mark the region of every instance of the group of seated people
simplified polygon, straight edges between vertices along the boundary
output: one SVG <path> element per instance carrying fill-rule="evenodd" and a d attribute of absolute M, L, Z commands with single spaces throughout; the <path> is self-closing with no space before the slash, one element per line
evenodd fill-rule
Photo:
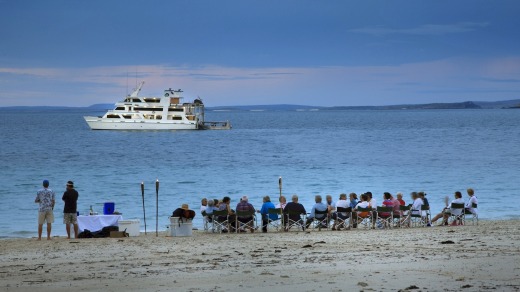
<path fill-rule="evenodd" d="M 331 195 L 327 195 L 324 203 L 321 195 L 315 195 L 315 202 L 309 214 L 300 202 L 297 195 L 292 195 L 291 202 L 287 203 L 285 196 L 279 196 L 279 204 L 272 203 L 269 196 L 264 196 L 262 207 L 258 211 L 248 201 L 247 195 L 242 197 L 236 207 L 236 211 L 230 207 L 231 199 L 226 196 L 222 200 L 202 199 L 201 213 L 204 217 L 205 222 L 210 222 L 214 219 L 212 215 L 214 211 L 226 211 L 217 220 L 228 220 L 231 231 L 237 231 L 233 229 L 239 225 L 244 226 L 238 231 L 245 232 L 244 227 L 254 233 L 254 226 L 253 221 L 255 213 L 260 213 L 262 218 L 262 232 L 267 232 L 268 221 L 275 221 L 280 219 L 286 232 L 292 226 L 297 225 L 304 230 L 317 220 L 318 228 L 329 226 L 330 221 L 334 220 L 331 230 L 339 230 L 343 228 L 356 228 L 358 223 L 367 218 L 371 219 L 372 229 L 376 226 L 377 218 L 399 218 L 399 224 L 410 224 L 410 215 L 423 216 L 428 226 L 443 217 L 442 225 L 447 223 L 449 217 L 465 211 L 459 210 L 452 210 L 448 203 L 445 209 L 433 218 L 424 215 L 424 211 L 429 209 L 429 203 L 424 192 L 411 192 L 412 202 L 409 206 L 409 210 L 400 206 L 406 206 L 402 193 L 397 193 L 395 197 L 388 192 L 383 193 L 383 202 L 379 206 L 371 192 L 366 192 L 358 197 L 356 193 L 350 193 L 348 199 L 346 194 L 340 194 L 338 200 L 334 202 Z M 465 204 L 466 211 L 476 215 L 477 199 L 472 188 L 466 190 L 470 199 Z M 461 193 L 457 191 L 453 203 L 464 203 Z M 348 218 L 352 220 L 348 227 L 340 223 Z M 377 206 L 386 207 L 385 212 L 377 212 Z M 306 217 L 305 223 L 301 216 Z"/>

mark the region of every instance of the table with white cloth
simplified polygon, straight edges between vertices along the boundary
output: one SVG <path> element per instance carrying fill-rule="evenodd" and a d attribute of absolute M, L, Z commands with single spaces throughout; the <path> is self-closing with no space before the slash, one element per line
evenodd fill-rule
<path fill-rule="evenodd" d="M 84 229 L 87 229 L 92 232 L 98 231 L 107 226 L 118 226 L 118 221 L 123 219 L 122 215 L 93 215 L 85 216 L 81 215 L 77 217 L 79 232 L 83 232 Z"/>

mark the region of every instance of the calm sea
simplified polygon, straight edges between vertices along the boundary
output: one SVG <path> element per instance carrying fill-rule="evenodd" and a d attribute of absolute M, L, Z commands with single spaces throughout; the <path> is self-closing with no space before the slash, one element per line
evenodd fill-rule
<path fill-rule="evenodd" d="M 37 205 L 33 201 L 42 179 L 49 179 L 57 195 L 56 220 L 53 231 L 56 236 L 65 234 L 61 213 L 63 206 L 61 199 L 66 181 L 73 180 L 80 195 L 78 205 L 80 213 L 86 213 L 92 204 L 95 211 L 102 212 L 104 202 L 112 200 L 125 219 L 139 218 L 144 231 L 140 183 L 145 182 L 145 201 L 148 230 L 155 230 L 155 180 L 159 178 L 159 229 L 165 229 L 171 212 L 183 203 L 198 211 L 201 197 L 216 198 L 231 196 L 233 205 L 246 193 L 255 207 L 260 208 L 264 194 L 276 200 L 278 195 L 278 177 L 283 176 L 283 194 L 298 194 L 306 208 L 311 209 L 315 194 L 332 194 L 336 200 L 340 193 L 372 191 L 380 203 L 383 192 L 404 192 L 408 202 L 411 191 L 425 191 L 435 213 L 444 207 L 444 197 L 472 186 L 476 191 L 481 218 L 519 218 L 520 136 L 520 110 L 461 110 L 383 111 L 247 112 L 207 112 L 207 120 L 232 120 L 232 131 L 155 131 L 143 132 L 91 131 L 81 116 L 103 113 L 81 110 L 28 110 L 0 109 L 0 183 L 2 187 L 0 194 L 0 237 L 28 237 L 37 235 Z M 202 226 L 199 214 L 195 226 Z"/>

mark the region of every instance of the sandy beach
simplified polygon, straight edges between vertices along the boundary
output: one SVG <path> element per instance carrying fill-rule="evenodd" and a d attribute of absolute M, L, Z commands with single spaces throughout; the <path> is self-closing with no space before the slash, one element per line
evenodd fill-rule
<path fill-rule="evenodd" d="M 0 291 L 68 291 L 72 289 L 82 291 L 100 290 L 114 291 L 297 291 L 478 291 L 520 291 L 520 220 L 480 221 L 479 226 L 465 226 L 378 230 L 321 231 L 277 233 L 210 234 L 198 231 L 191 237 L 168 237 L 164 232 L 157 237 L 153 233 L 129 238 L 73 239 L 54 237 L 51 241 L 31 239 L 1 239 L 0 260 Z M 63 227 L 57 223 L 54 228 Z"/>

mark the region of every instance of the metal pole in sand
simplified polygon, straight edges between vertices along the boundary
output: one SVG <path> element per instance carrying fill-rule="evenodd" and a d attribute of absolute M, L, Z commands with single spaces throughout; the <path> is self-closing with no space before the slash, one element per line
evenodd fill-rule
<path fill-rule="evenodd" d="M 156 184 L 155 182 L 156 186 L 156 237 L 158 237 L 158 199 L 159 185 L 159 181 L 160 180 L 156 179 Z"/>
<path fill-rule="evenodd" d="M 146 226 L 146 215 L 145 211 L 144 194 L 144 182 L 141 182 L 141 186 L 142 200 L 143 208 L 144 220 L 145 232 L 145 236 L 147 232 L 146 229 L 147 229 Z"/>
<path fill-rule="evenodd" d="M 283 208 L 282 204 L 280 198 L 281 200 L 282 194 L 282 178 L 280 175 L 279 180 L 279 193 L 280 211 L 280 221 L 282 226 L 281 226 L 280 230 L 282 230 L 282 232 L 285 227 L 284 226 L 283 209 Z"/>

